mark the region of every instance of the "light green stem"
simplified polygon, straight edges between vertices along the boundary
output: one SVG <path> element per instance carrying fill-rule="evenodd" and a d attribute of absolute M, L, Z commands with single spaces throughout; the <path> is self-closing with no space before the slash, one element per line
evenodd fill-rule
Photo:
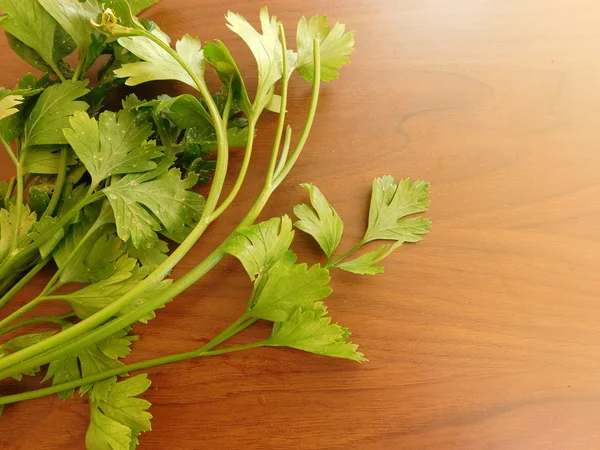
<path fill-rule="evenodd" d="M 279 25 L 279 32 L 283 58 L 282 59 L 282 75 L 281 102 L 279 117 L 272 151 L 272 155 L 267 173 L 267 180 L 272 181 L 273 179 L 275 169 L 284 128 L 287 109 L 288 89 L 289 76 L 288 73 L 287 48 L 284 28 L 282 22 Z"/>
<path fill-rule="evenodd" d="M 316 112 L 318 101 L 321 75 L 320 46 L 319 39 L 315 38 L 314 41 L 314 63 L 315 67 L 314 71 L 313 90 L 308 113 L 304 128 L 293 152 L 279 174 L 274 181 L 274 186 L 277 187 L 287 176 L 296 162 L 302 151 L 310 133 Z"/>
<path fill-rule="evenodd" d="M 15 177 L 11 177 L 9 181 L 8 186 L 4 199 L 5 205 L 8 200 L 9 200 L 12 195 L 14 188 L 16 182 Z"/>
<path fill-rule="evenodd" d="M 0 299 L 0 307 L 4 306 L 20 289 L 24 286 L 49 262 L 50 258 L 45 259 L 36 265 L 31 269 Z"/>
<path fill-rule="evenodd" d="M 42 217 L 45 216 L 52 215 L 59 201 L 62 191 L 66 177 L 69 152 L 68 147 L 63 147 L 61 150 L 60 160 L 59 164 L 59 168 L 54 188 L 50 201 L 46 209 L 42 215 Z"/>
<path fill-rule="evenodd" d="M 43 323 L 54 323 L 62 327 L 64 326 L 71 325 L 71 323 L 64 320 L 63 319 L 75 316 L 75 313 L 69 313 L 62 316 L 45 316 L 33 318 L 25 320 L 5 329 L 0 331 L 0 335 L 3 335 L 22 327 L 34 324 Z"/>
<path fill-rule="evenodd" d="M 363 246 L 366 242 L 364 238 L 363 238 L 349 250 L 345 253 L 333 261 L 325 263 L 325 268 L 330 269 L 334 267 L 338 264 L 343 260 L 350 256 Z"/>
<path fill-rule="evenodd" d="M 31 301 L 21 307 L 11 314 L 0 321 L 0 331 L 4 327 L 9 324 L 13 321 L 43 302 L 45 299 L 42 297 L 37 297 Z"/>
<path fill-rule="evenodd" d="M 286 162 L 291 142 L 292 129 L 289 125 L 286 127 L 286 131 L 282 151 L 280 158 L 274 173 L 275 179 L 279 174 L 284 166 Z"/>

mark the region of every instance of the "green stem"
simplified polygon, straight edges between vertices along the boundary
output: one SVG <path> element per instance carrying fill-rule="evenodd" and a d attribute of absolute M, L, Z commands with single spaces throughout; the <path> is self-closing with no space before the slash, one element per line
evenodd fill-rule
<path fill-rule="evenodd" d="M 277 187 L 287 176 L 296 162 L 302 151 L 310 133 L 316 112 L 319 97 L 321 73 L 320 46 L 319 38 L 314 38 L 314 78 L 308 115 L 302 132 L 294 150 L 289 159 L 282 169 L 278 176 L 274 179 L 274 186 Z"/>
<path fill-rule="evenodd" d="M 97 382 L 110 377 L 132 372 L 170 363 L 201 357 L 215 356 L 222 354 L 254 348 L 266 345 L 266 341 L 261 341 L 248 344 L 212 351 L 208 351 L 201 353 L 197 350 L 163 357 L 126 365 L 88 377 L 73 381 L 52 386 L 45 388 L 7 396 L 0 397 L 0 405 L 4 405 L 41 397 L 61 392 Z"/>
<path fill-rule="evenodd" d="M 19 162 L 19 161 L 9 144 L 3 139 L 2 138 L 2 142 L 9 156 L 15 165 L 15 166 L 18 170 Z"/>
<path fill-rule="evenodd" d="M 25 320 L 3 330 L 0 330 L 0 335 L 3 335 L 22 327 L 34 324 L 43 323 L 54 323 L 62 327 L 67 325 L 71 325 L 71 323 L 64 320 L 63 319 L 75 316 L 75 313 L 69 313 L 62 316 L 45 316 L 33 318 Z"/>
<path fill-rule="evenodd" d="M 0 321 L 0 330 L 7 325 L 24 314 L 43 302 L 46 300 L 42 297 L 37 297 L 31 301 L 21 307 L 11 314 Z"/>
<path fill-rule="evenodd" d="M 54 61 L 46 61 L 50 66 L 59 79 L 63 82 L 67 81 L 63 74 Z"/>
<path fill-rule="evenodd" d="M 11 177 L 9 181 L 8 186 L 5 197 L 4 198 L 4 203 L 6 204 L 12 195 L 15 185 L 16 182 L 15 177 Z"/>
<path fill-rule="evenodd" d="M 342 255 L 333 261 L 329 261 L 325 264 L 325 268 L 330 269 L 334 267 L 338 264 L 343 260 L 350 256 L 363 246 L 366 242 L 364 238 L 363 237 L 360 241 L 355 244 L 352 248 Z"/>
<path fill-rule="evenodd" d="M 240 171 L 233 187 L 230 193 L 217 209 L 213 213 L 210 218 L 211 222 L 217 219 L 230 205 L 238 194 L 240 190 L 248 170 L 251 158 L 255 134 L 255 119 L 249 119 L 248 126 L 248 135 L 243 162 Z"/>
<path fill-rule="evenodd" d="M 27 154 L 27 148 L 24 148 L 19 155 L 19 160 L 16 166 L 17 193 L 16 206 L 16 211 L 17 223 L 21 224 L 22 218 L 22 213 L 24 198 L 24 182 L 23 163 Z M 13 237 L 10 248 L 10 255 L 8 259 L 13 256 L 13 253 L 17 247 L 19 239 L 20 231 L 18 226 L 17 229 L 13 230 Z"/>
<path fill-rule="evenodd" d="M 267 174 L 267 178 L 268 182 L 272 182 L 276 165 L 284 128 L 287 109 L 288 89 L 289 76 L 288 73 L 287 48 L 284 28 L 282 23 L 279 23 L 279 32 L 283 58 L 282 59 L 282 77 L 281 100 L 281 106 L 276 133 L 272 150 L 272 155 Z"/>
<path fill-rule="evenodd" d="M 77 81 L 82 74 L 83 68 L 84 67 L 87 55 L 87 49 L 83 49 L 80 51 L 78 64 L 72 78 L 73 81 Z"/>
<path fill-rule="evenodd" d="M 62 191 L 66 177 L 68 160 L 69 152 L 67 147 L 62 147 L 61 152 L 59 164 L 59 168 L 56 180 L 54 189 L 48 206 L 42 215 L 42 217 L 52 215 L 59 201 Z"/>
<path fill-rule="evenodd" d="M 26 284 L 49 262 L 50 258 L 45 259 L 36 265 L 31 269 L 0 299 L 0 307 L 4 306 L 22 287 Z"/>
<path fill-rule="evenodd" d="M 291 138 L 292 130 L 291 126 L 288 125 L 286 128 L 286 132 L 285 136 L 281 155 L 278 163 L 274 173 L 275 179 L 279 174 L 284 166 L 286 162 L 291 142 Z"/>

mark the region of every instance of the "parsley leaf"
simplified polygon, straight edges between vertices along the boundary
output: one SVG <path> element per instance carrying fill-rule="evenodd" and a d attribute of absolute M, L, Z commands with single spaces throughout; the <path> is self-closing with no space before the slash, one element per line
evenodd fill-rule
<path fill-rule="evenodd" d="M 43 381 L 52 380 L 52 384 L 55 385 L 84 378 L 108 370 L 124 366 L 118 358 L 123 358 L 131 352 L 130 346 L 132 341 L 136 340 L 138 336 L 127 336 L 131 328 L 127 328 L 94 345 L 79 350 L 63 358 L 51 361 Z M 75 389 L 71 389 L 58 394 L 61 399 L 66 400 L 74 394 Z M 84 385 L 79 389 L 82 395 L 91 389 L 93 385 Z"/>
<path fill-rule="evenodd" d="M 233 96 L 233 100 L 241 109 L 246 115 L 250 114 L 252 107 L 246 88 L 238 67 L 228 49 L 222 41 L 218 40 L 214 42 L 205 42 L 204 55 L 206 60 L 214 69 L 217 73 L 222 83 L 223 91 L 227 94 L 231 88 Z"/>
<path fill-rule="evenodd" d="M 260 112 L 269 102 L 273 94 L 274 84 L 283 77 L 283 56 L 282 47 L 279 37 L 279 23 L 275 16 L 269 16 L 268 7 L 262 7 L 260 14 L 262 33 L 258 32 L 248 21 L 239 14 L 228 12 L 226 16 L 228 28 L 241 37 L 249 47 L 256 60 L 258 68 L 258 79 L 256 107 Z M 296 63 L 297 54 L 289 49 L 286 56 L 288 60 L 288 66 L 292 71 Z M 231 59 L 221 51 L 219 59 L 224 58 Z"/>
<path fill-rule="evenodd" d="M 423 239 L 419 236 L 425 234 L 430 230 L 431 221 L 422 217 L 403 219 L 405 216 L 425 211 L 428 209 L 430 203 L 428 199 L 429 193 L 429 184 L 422 181 L 412 182 L 410 178 L 403 178 L 397 185 L 392 176 L 385 176 L 374 179 L 370 207 L 368 227 L 364 238 L 365 242 L 379 239 L 390 240 L 397 240 L 407 242 L 417 242 Z"/>
<path fill-rule="evenodd" d="M 61 271 L 60 278 L 62 283 L 76 282 L 85 283 L 91 283 L 108 278 L 116 271 L 116 260 L 122 256 L 121 241 L 117 236 L 97 236 L 96 240 L 90 239 L 92 243 L 91 247 L 84 245 L 77 249 L 78 244 L 86 234 L 86 230 L 80 222 L 72 225 L 67 234 L 54 251 L 53 255 L 57 265 Z M 100 230 L 94 234 L 99 234 Z"/>
<path fill-rule="evenodd" d="M 377 250 L 366 253 L 353 260 L 336 264 L 335 267 L 352 273 L 361 274 L 372 274 L 383 273 L 384 271 L 383 267 L 376 265 L 390 254 L 404 242 L 402 241 L 398 241 L 393 244 L 380 246 Z"/>
<path fill-rule="evenodd" d="M 88 450 L 132 450 L 139 444 L 137 438 L 141 432 L 152 430 L 150 421 L 153 416 L 146 410 L 152 405 L 147 401 L 135 397 L 146 391 L 151 383 L 146 374 L 141 374 L 120 382 L 114 382 L 108 386 L 107 392 L 96 393 L 92 392 L 90 405 L 91 411 L 91 421 L 86 436 L 86 445 Z"/>
<path fill-rule="evenodd" d="M 23 147 L 48 144 L 68 144 L 62 129 L 69 126 L 69 117 L 77 111 L 84 111 L 89 107 L 84 101 L 75 101 L 87 93 L 87 81 L 68 81 L 49 86 L 39 97 L 25 124 Z"/>
<path fill-rule="evenodd" d="M 96 20 L 102 12 L 100 4 L 95 0 L 87 0 L 83 2 L 78 0 L 63 0 L 59 1 L 51 0 L 37 0 L 42 6 L 63 28 L 71 37 L 81 51 L 86 52 L 92 41 L 91 36 L 94 30 L 91 24 L 90 20 Z"/>
<path fill-rule="evenodd" d="M 176 234 L 182 232 L 187 224 L 192 223 L 198 219 L 204 206 L 204 198 L 198 194 L 189 191 L 196 183 L 197 177 L 192 174 L 182 180 L 179 169 L 172 169 L 152 181 L 144 181 L 152 175 L 144 174 L 128 174 L 119 181 L 104 189 L 114 211 L 118 235 L 124 242 L 131 238 L 134 246 L 138 248 L 142 246 L 153 247 L 157 240 L 156 231 L 160 231 L 164 228 L 168 233 Z"/>
<path fill-rule="evenodd" d="M 55 334 L 55 331 L 48 331 L 50 332 L 33 333 L 19 336 L 8 341 L 1 345 L 0 346 L 0 358 L 4 356 L 8 355 L 12 352 L 16 352 L 22 349 L 38 343 Z M 22 375 L 27 375 L 32 376 L 39 372 L 41 368 L 37 367 L 28 371 L 12 375 L 12 377 L 18 381 L 22 380 Z"/>
<path fill-rule="evenodd" d="M 133 259 L 123 257 L 115 262 L 116 269 L 110 277 L 88 285 L 70 294 L 55 296 L 69 302 L 80 319 L 84 319 L 120 298 L 132 289 L 149 274 L 151 270 L 148 266 L 140 267 Z M 126 314 L 160 293 L 167 289 L 172 282 L 170 278 L 153 285 L 150 289 L 139 294 L 133 302 L 121 310 L 119 314 Z M 155 313 L 152 312 L 138 320 L 142 323 L 146 323 L 155 317 Z"/>
<path fill-rule="evenodd" d="M 298 59 L 296 66 L 297 70 L 307 81 L 312 82 L 314 78 L 314 39 L 318 38 L 320 42 L 321 64 L 321 81 L 330 81 L 338 78 L 341 66 L 351 61 L 348 56 L 354 51 L 354 32 L 345 32 L 345 25 L 337 23 L 331 29 L 326 15 L 317 15 L 312 17 L 309 22 L 304 16 L 298 23 L 297 34 Z"/>
<path fill-rule="evenodd" d="M 195 81 L 171 54 L 149 39 L 142 36 L 124 37 L 118 39 L 119 44 L 143 61 L 126 64 L 115 71 L 116 77 L 127 78 L 126 84 L 132 86 L 154 80 L 177 80 L 197 88 Z M 176 43 L 176 50 L 178 54 L 188 65 L 202 82 L 204 75 L 204 59 L 199 40 L 186 35 Z M 150 32 L 168 45 L 171 39 L 157 28 Z"/>
<path fill-rule="evenodd" d="M 16 205 L 10 204 L 8 209 L 0 209 L 0 260 L 4 260 L 10 250 L 12 241 L 16 242 L 16 248 L 29 241 L 28 234 L 31 229 L 36 222 L 36 214 L 29 209 L 29 206 L 23 205 L 20 209 L 20 214 Z"/>
<path fill-rule="evenodd" d="M 61 151 L 57 151 L 53 148 L 43 147 L 36 147 L 25 154 L 22 164 L 22 169 L 24 173 L 41 174 L 58 174 L 60 167 Z M 71 154 L 70 157 L 67 161 L 67 165 L 73 165 L 76 161 Z"/>
<path fill-rule="evenodd" d="M 357 351 L 357 345 L 347 341 L 350 333 L 347 329 L 331 322 L 331 318 L 326 316 L 328 310 L 320 301 L 297 309 L 286 321 L 274 323 L 271 337 L 267 340 L 266 345 L 275 346 L 284 346 L 322 355 L 348 359 L 360 362 L 366 361 L 363 354 Z"/>
<path fill-rule="evenodd" d="M 55 33 L 57 28 L 57 23 L 52 17 L 40 4 L 37 0 L 0 0 L 0 7 L 7 15 L 0 18 L 0 25 L 10 34 L 39 54 L 42 59 L 47 63 L 51 65 L 55 61 L 54 54 Z"/>
<path fill-rule="evenodd" d="M 125 251 L 132 257 L 139 260 L 142 266 L 152 270 L 159 266 L 167 258 L 167 254 L 169 250 L 166 242 L 159 239 L 151 248 L 144 246 L 137 248 L 133 245 L 131 240 L 125 244 Z"/>
<path fill-rule="evenodd" d="M 2 93 L 0 93 L 0 120 L 10 116 L 19 112 L 19 109 L 16 107 L 23 102 L 24 98 L 22 95 L 11 94 L 10 91 L 5 91 Z"/>
<path fill-rule="evenodd" d="M 281 259 L 288 249 L 293 239 L 294 235 L 290 218 L 285 214 L 281 219 L 275 218 L 239 230 L 237 235 L 230 239 L 225 245 L 224 250 L 241 261 L 248 274 L 252 280 L 269 269 L 277 262 Z"/>
<path fill-rule="evenodd" d="M 97 185 L 103 180 L 113 174 L 123 174 L 147 171 L 156 168 L 157 164 L 153 160 L 162 156 L 161 150 L 152 143 L 145 142 L 152 135 L 152 127 L 147 123 L 137 120 L 135 114 L 129 110 L 121 110 L 118 114 L 108 111 L 103 112 L 98 119 L 91 118 L 84 112 L 76 112 L 70 120 L 70 128 L 65 128 L 64 135 L 79 158 L 85 165 L 92 177 L 93 184 Z"/>
<path fill-rule="evenodd" d="M 294 206 L 294 213 L 300 220 L 294 223 L 296 227 L 314 237 L 329 259 L 339 245 L 343 232 L 343 224 L 342 220 L 317 187 L 311 184 L 302 184 L 301 186 L 309 191 L 311 204 L 314 209 L 304 204 Z"/>
<path fill-rule="evenodd" d="M 330 295 L 332 291 L 328 285 L 330 279 L 328 270 L 322 268 L 317 264 L 308 269 L 306 264 L 287 264 L 285 260 L 278 263 L 269 272 L 263 283 L 262 279 L 255 291 L 255 296 L 251 303 L 252 307 L 248 313 L 253 317 L 273 321 L 284 321 L 290 317 L 298 307 L 321 300 Z"/>

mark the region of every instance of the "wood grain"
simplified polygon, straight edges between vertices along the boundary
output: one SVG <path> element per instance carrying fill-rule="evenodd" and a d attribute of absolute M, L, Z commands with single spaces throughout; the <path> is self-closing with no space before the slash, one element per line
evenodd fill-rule
<path fill-rule="evenodd" d="M 285 21 L 290 36 L 299 16 L 326 13 L 356 30 L 357 51 L 339 80 L 325 86 L 315 130 L 298 165 L 270 202 L 262 217 L 291 213 L 292 205 L 306 198 L 299 182 L 312 182 L 321 187 L 346 222 L 345 246 L 363 233 L 371 178 L 386 173 L 430 180 L 433 188 L 431 213 L 435 226 L 422 244 L 405 246 L 387 261 L 385 276 L 364 277 L 335 273 L 330 308 L 334 318 L 351 329 L 371 362 L 360 365 L 292 351 L 267 349 L 150 369 L 153 386 L 146 396 L 152 403 L 153 431 L 141 437 L 142 449 L 585 449 L 600 449 L 600 310 L 598 270 L 600 263 L 600 7 L 595 0 L 370 1 L 366 0 L 271 0 L 268 7 Z M 141 336 L 130 361 L 191 349 L 210 338 L 237 316 L 250 289 L 238 264 L 230 258 L 163 310 L 150 325 L 135 327 Z M 8 407 L 0 422 L 0 449 L 80 449 L 90 413 L 85 399 L 44 398 Z M 230 8 L 255 21 L 263 1 L 165 0 L 146 13 L 174 38 L 188 31 L 204 39 L 223 38 L 247 74 L 254 70 L 248 50 L 225 28 L 223 14 Z M 219 242 L 247 209 L 260 186 L 274 125 L 273 117 L 261 122 L 254 170 L 234 207 L 174 272 L 178 277 Z M 29 68 L 10 53 L 3 38 L 0 84 L 11 86 Z M 296 79 L 292 84 L 291 124 L 300 127 L 310 87 Z M 308 237 L 299 235 L 293 247 L 305 261 L 317 261 L 320 253 Z M 148 95 L 177 90 L 170 84 L 155 84 L 143 90 Z M 14 304 L 33 294 L 48 275 L 44 273 Z M 2 176 L 10 175 L 9 159 L 2 154 Z M 260 327 L 241 340 L 265 333 Z M 239 155 L 233 156 L 232 169 L 240 165 Z"/>

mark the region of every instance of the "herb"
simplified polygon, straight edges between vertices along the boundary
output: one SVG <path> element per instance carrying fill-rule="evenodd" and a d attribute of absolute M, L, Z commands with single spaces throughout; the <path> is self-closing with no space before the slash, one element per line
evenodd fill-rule
<path fill-rule="evenodd" d="M 57 268 L 41 292 L 10 314 L 0 316 L 0 380 L 43 372 L 47 387 L 0 398 L 0 413 L 3 405 L 51 394 L 66 400 L 76 392 L 89 397 L 91 419 L 85 442 L 89 449 L 129 450 L 138 446 L 140 434 L 151 430 L 149 402 L 139 398 L 151 385 L 145 374 L 118 381 L 129 372 L 168 363 L 267 346 L 284 347 L 361 362 L 366 361 L 347 329 L 331 321 L 323 301 L 331 295 L 330 278 L 335 269 L 360 274 L 382 273 L 381 261 L 405 242 L 417 242 L 430 228 L 429 220 L 411 216 L 428 209 L 429 184 L 386 176 L 374 180 L 368 224 L 362 240 L 336 258 L 344 230 L 343 220 L 316 185 L 304 184 L 310 204 L 295 205 L 296 222 L 286 215 L 254 223 L 274 191 L 287 177 L 307 142 L 317 109 L 321 82 L 334 80 L 353 51 L 354 35 L 340 23 L 330 26 L 326 16 L 300 19 L 296 34 L 297 50 L 288 48 L 283 24 L 264 7 L 260 13 L 260 32 L 239 14 L 227 13 L 227 26 L 248 45 L 258 65 L 257 93 L 251 97 L 236 61 L 222 41 L 205 42 L 186 34 L 174 43 L 153 22 L 135 17 L 154 0 L 62 0 L 0 0 L 4 14 L 0 21 L 15 52 L 31 65 L 46 72 L 40 79 L 26 74 L 13 90 L 0 89 L 0 140 L 15 167 L 15 177 L 0 183 L 0 308 L 8 302 L 38 273 L 54 261 Z M 138 336 L 131 334 L 131 324 L 153 320 L 156 311 L 199 280 L 228 254 L 238 259 L 250 278 L 248 302 L 236 321 L 200 348 L 130 364 L 124 362 Z M 209 256 L 175 281 L 169 273 L 238 196 L 249 168 L 259 116 L 276 112 L 277 126 L 263 188 L 246 215 Z M 118 112 L 104 111 L 103 102 L 118 84 L 134 85 L 155 80 L 171 80 L 191 86 L 197 93 L 145 100 L 129 95 Z M 294 131 L 286 122 L 289 79 L 296 71 L 313 86 L 304 128 Z M 295 234 L 294 227 L 313 236 L 325 255 L 325 262 L 308 267 L 290 249 Z M 260 320 L 273 324 L 270 337 L 238 346 L 226 346 L 228 340 Z M 230 150 L 243 146 L 244 159 L 230 192 L 224 192 Z M 71 311 L 61 316 L 22 316 L 48 301 L 67 303 Z M 97 82 L 88 79 L 88 72 L 102 53 L 109 58 L 99 70 Z M 214 69 L 221 83 L 219 91 L 212 93 L 203 76 Z M 356 252 L 373 239 L 391 242 L 355 257 Z M 197 184 L 211 182 L 206 198 L 193 191 Z M 45 333 L 26 333 L 33 324 L 49 327 Z M 77 49 L 77 66 L 71 67 L 65 58 Z"/>

